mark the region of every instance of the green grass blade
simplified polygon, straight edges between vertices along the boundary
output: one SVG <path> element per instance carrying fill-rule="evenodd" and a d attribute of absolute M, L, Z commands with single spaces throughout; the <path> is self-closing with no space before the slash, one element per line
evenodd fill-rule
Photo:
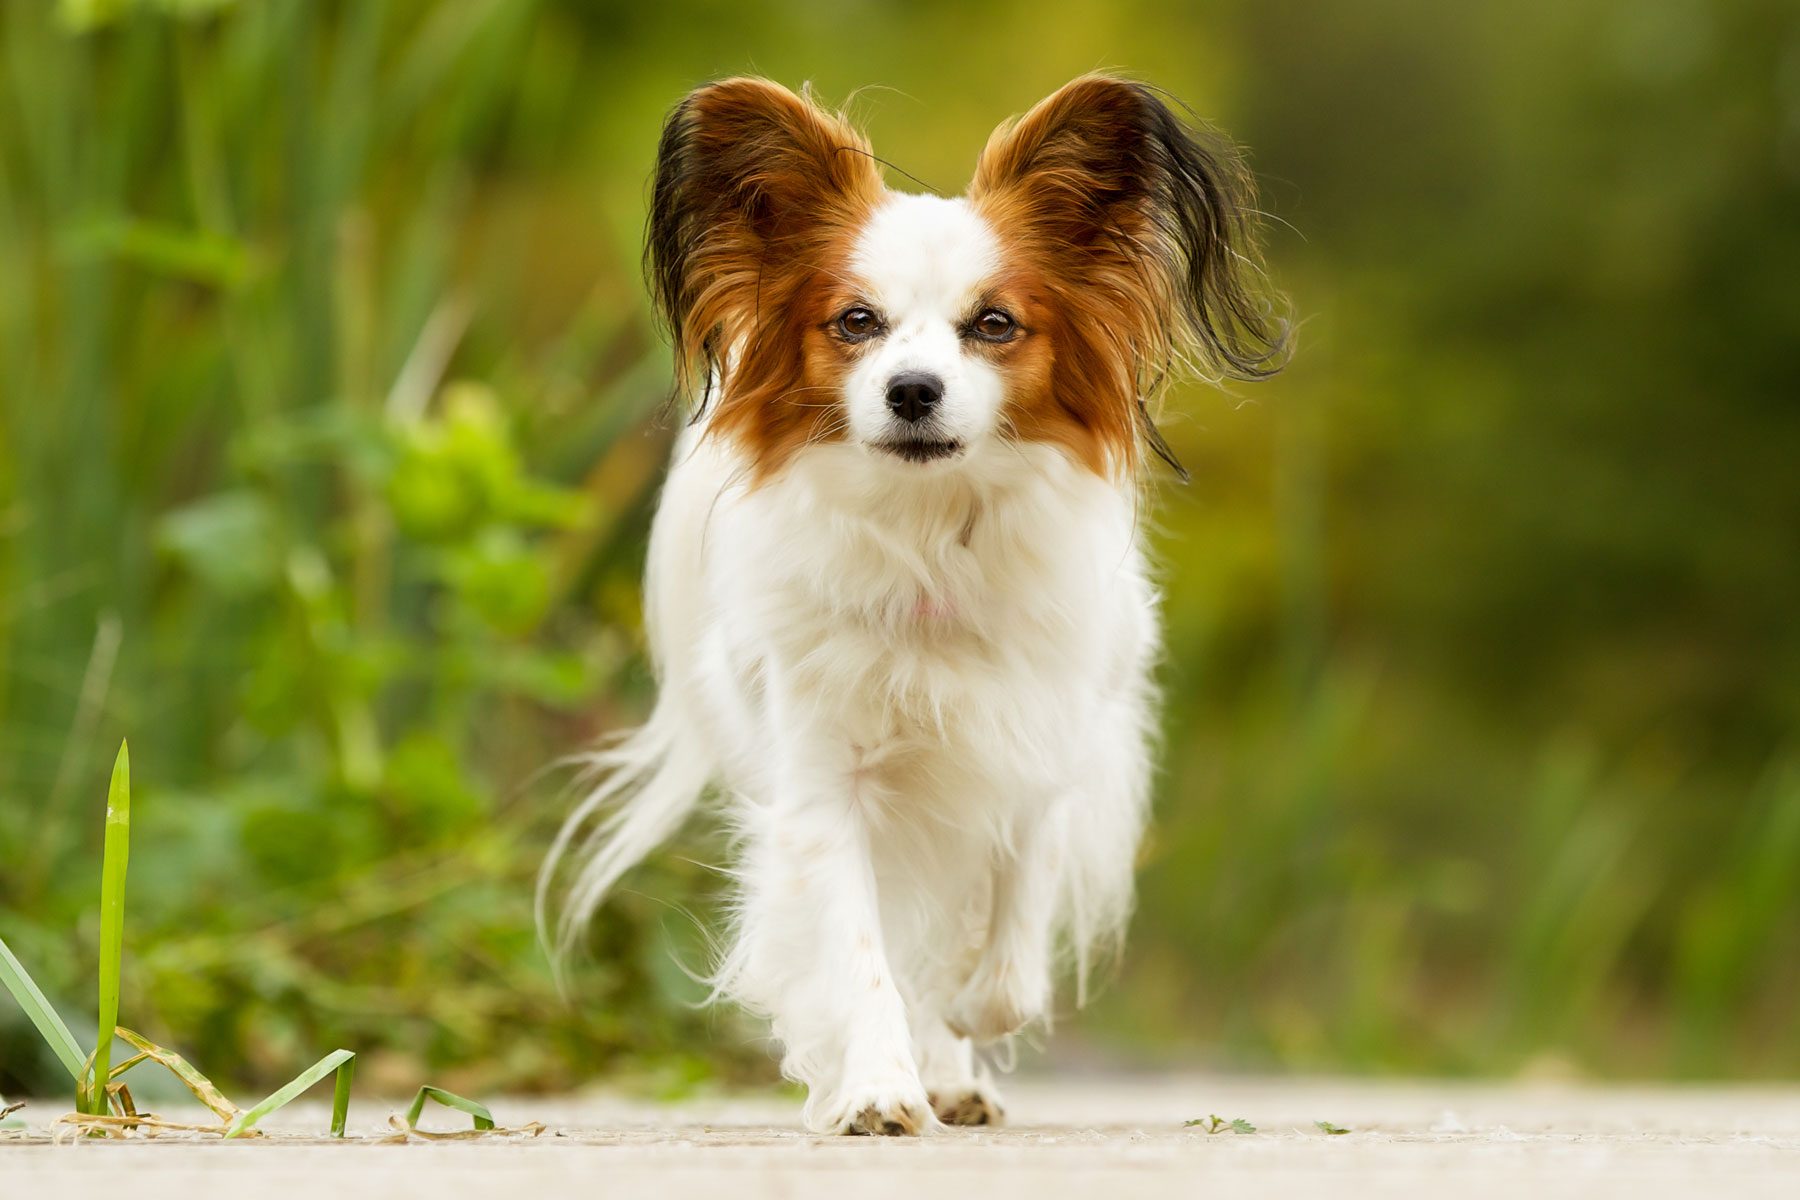
<path fill-rule="evenodd" d="M 128 743 L 122 742 L 112 773 L 106 809 L 101 904 L 101 926 L 99 976 L 99 1017 L 93 1079 L 99 1083 L 90 1089 L 90 1113 L 105 1116 L 107 1103 L 104 1082 L 110 1078 L 111 1045 L 118 1020 L 123 932 L 124 904 L 130 823 L 130 783 Z"/>
<path fill-rule="evenodd" d="M 339 1071 L 333 1111 L 333 1136 L 342 1136 L 343 1119 L 347 1114 L 348 1092 L 348 1074 L 353 1070 L 354 1052 L 338 1049 L 320 1060 L 283 1087 L 240 1115 L 229 1125 L 224 1136 L 229 1139 L 240 1136 L 254 1127 L 258 1121 L 288 1104 L 333 1071 Z"/>
<path fill-rule="evenodd" d="M 0 939 L 0 979 L 74 1079 L 80 1081 L 85 1057 L 67 1026 L 4 941 Z"/>
<path fill-rule="evenodd" d="M 353 1055 L 338 1068 L 335 1083 L 331 1127 L 331 1136 L 342 1139 L 345 1135 L 351 1087 L 354 1074 L 355 1061 Z"/>
<path fill-rule="evenodd" d="M 496 1127 L 491 1112 L 481 1103 L 457 1095 L 431 1085 L 425 1085 L 420 1088 L 407 1112 L 406 1123 L 410 1126 L 416 1126 L 422 1114 L 425 1103 L 428 1098 L 443 1106 L 472 1115 L 475 1130 L 490 1130 Z"/>

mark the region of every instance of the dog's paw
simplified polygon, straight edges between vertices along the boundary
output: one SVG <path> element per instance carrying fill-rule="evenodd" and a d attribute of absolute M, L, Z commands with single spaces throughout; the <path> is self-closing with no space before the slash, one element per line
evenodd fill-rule
<path fill-rule="evenodd" d="M 971 1083 L 964 1085 L 930 1090 L 930 1104 L 937 1117 L 946 1125 L 963 1126 L 995 1126 L 1004 1123 L 1004 1111 L 997 1092 L 989 1086 L 979 1083 Z"/>
<path fill-rule="evenodd" d="M 956 1035 L 978 1042 L 991 1042 L 1015 1033 L 1047 1013 L 1049 998 L 1049 984 L 1044 972 L 1022 971 L 1009 962 L 996 965 L 983 963 L 960 991 L 945 1014 L 945 1022 Z"/>
<path fill-rule="evenodd" d="M 922 1087 L 915 1083 L 901 1085 L 848 1086 L 838 1102 L 820 1124 L 825 1132 L 848 1135 L 885 1136 L 917 1136 L 937 1123 L 930 1102 Z"/>

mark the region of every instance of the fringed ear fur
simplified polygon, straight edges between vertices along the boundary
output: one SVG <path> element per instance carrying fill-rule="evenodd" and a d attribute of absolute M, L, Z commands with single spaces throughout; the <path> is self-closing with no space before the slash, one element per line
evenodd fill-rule
<path fill-rule="evenodd" d="M 822 250 L 871 210 L 884 188 L 866 141 L 856 130 L 803 95 L 761 78 L 734 78 L 696 89 L 673 110 L 663 127 L 652 191 L 644 265 L 652 296 L 675 344 L 678 388 L 685 390 L 699 370 L 708 381 L 732 348 L 754 339 L 784 278 L 819 260 Z"/>
<path fill-rule="evenodd" d="M 1210 378 L 1262 379 L 1279 370 L 1289 347 L 1289 327 L 1259 291 L 1253 181 L 1229 141 L 1188 127 L 1163 98 L 1143 84 L 1101 74 L 1078 78 L 993 134 L 981 157 L 970 195 L 992 222 L 1018 241 L 1042 272 L 1061 280 L 1064 299 L 1088 310 L 1082 329 L 1105 328 L 1106 344 L 1089 352 L 1129 355 L 1128 369 L 1106 373 L 1133 394 L 1114 396 L 1152 451 L 1181 471 L 1151 419 L 1155 391 L 1176 361 L 1185 360 Z"/>

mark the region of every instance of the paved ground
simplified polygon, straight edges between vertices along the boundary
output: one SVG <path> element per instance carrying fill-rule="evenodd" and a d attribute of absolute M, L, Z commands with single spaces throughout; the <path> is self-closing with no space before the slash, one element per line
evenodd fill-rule
<path fill-rule="evenodd" d="M 308 1136 L 326 1124 L 320 1107 L 290 1109 L 261 1142 L 221 1144 L 165 1137 L 154 1142 L 51 1144 L 39 1131 L 58 1106 L 34 1105 L 35 1127 L 29 1135 L 0 1135 L 0 1196 L 64 1198 L 315 1194 L 334 1200 L 422 1195 L 522 1200 L 568 1196 L 757 1200 L 762 1197 L 924 1197 L 928 1200 L 1216 1199 L 1231 1196 L 1530 1197 L 1800 1197 L 1800 1088 L 1707 1090 L 1384 1084 L 1186 1077 L 1013 1081 L 1008 1093 L 1011 1122 L 1004 1130 L 958 1130 L 916 1140 L 820 1139 L 797 1131 L 797 1104 L 778 1100 L 716 1100 L 664 1107 L 605 1097 L 496 1104 L 502 1124 L 541 1120 L 550 1127 L 540 1138 L 409 1145 L 374 1145 L 389 1109 L 363 1100 L 352 1109 L 354 1141 L 340 1144 Z M 1248 1119 L 1259 1132 L 1204 1134 L 1181 1123 L 1211 1113 Z M 1353 1129 L 1342 1137 L 1322 1133 L 1317 1119 Z"/>

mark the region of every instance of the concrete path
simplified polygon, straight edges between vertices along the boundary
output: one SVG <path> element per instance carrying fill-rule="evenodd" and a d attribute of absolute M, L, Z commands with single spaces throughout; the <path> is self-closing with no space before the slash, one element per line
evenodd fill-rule
<path fill-rule="evenodd" d="M 270 1121 L 275 1137 L 226 1145 L 167 1136 L 150 1142 L 50 1144 L 41 1129 L 61 1106 L 35 1104 L 31 1133 L 0 1135 L 0 1196 L 13 1198 L 271 1196 L 306 1194 L 336 1200 L 421 1196 L 521 1200 L 561 1197 L 757 1200 L 761 1197 L 956 1200 L 1133 1200 L 1164 1197 L 1210 1200 L 1233 1196 L 1529 1197 L 1800 1197 L 1800 1089 L 1631 1089 L 1244 1079 L 1223 1077 L 1065 1078 L 1010 1082 L 1008 1127 L 950 1131 L 916 1140 L 817 1138 L 798 1131 L 798 1104 L 779 1099 L 708 1100 L 667 1107 L 608 1097 L 517 1101 L 494 1106 L 503 1125 L 539 1120 L 549 1127 L 540 1138 L 408 1145 L 375 1145 L 390 1107 L 359 1099 L 352 1111 L 354 1142 L 317 1139 L 327 1120 L 320 1105 L 298 1106 Z M 1212 1113 L 1253 1122 L 1258 1132 L 1205 1134 L 1182 1123 Z M 1334 1137 L 1313 1124 L 1321 1119 L 1353 1131 Z"/>

